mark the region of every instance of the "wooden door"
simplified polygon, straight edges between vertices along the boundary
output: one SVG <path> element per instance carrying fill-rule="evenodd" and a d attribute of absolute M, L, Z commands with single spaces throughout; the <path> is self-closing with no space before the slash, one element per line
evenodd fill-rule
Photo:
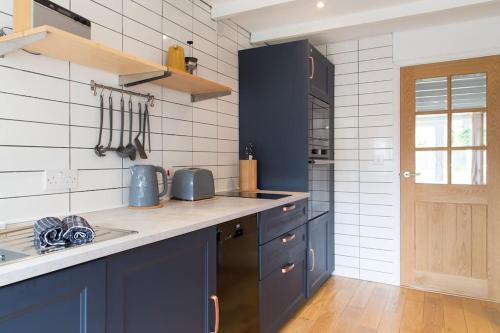
<path fill-rule="evenodd" d="M 500 301 L 500 92 L 500 56 L 473 59 L 401 68 L 401 281 L 403 285 L 424 289 Z"/>

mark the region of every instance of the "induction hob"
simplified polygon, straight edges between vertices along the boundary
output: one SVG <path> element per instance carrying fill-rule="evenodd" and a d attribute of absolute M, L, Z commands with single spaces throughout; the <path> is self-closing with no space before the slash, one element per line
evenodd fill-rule
<path fill-rule="evenodd" d="M 252 192 L 251 192 L 229 191 L 225 192 L 222 192 L 216 193 L 216 196 L 237 197 L 245 198 L 264 199 L 268 199 L 275 200 L 290 196 L 291 195 L 285 194 L 272 193 Z"/>

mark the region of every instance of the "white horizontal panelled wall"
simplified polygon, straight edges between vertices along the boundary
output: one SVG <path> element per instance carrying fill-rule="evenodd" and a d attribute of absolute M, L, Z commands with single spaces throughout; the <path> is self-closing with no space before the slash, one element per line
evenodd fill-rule
<path fill-rule="evenodd" d="M 224 22 L 217 34 L 217 23 L 210 18 L 210 8 L 200 0 L 59 0 L 58 3 L 92 20 L 92 39 L 112 47 L 158 63 L 165 62 L 167 46 L 194 40 L 194 54 L 199 60 L 198 75 L 229 86 L 234 90 L 231 96 L 194 103 L 190 102 L 190 95 L 165 89 L 152 84 L 139 85 L 135 90 L 154 94 L 157 99 L 155 107 L 151 108 L 152 152 L 149 159 L 132 162 L 120 158 L 112 151 L 104 158 L 97 158 L 93 151 L 97 138 L 99 122 L 98 98 L 91 94 L 89 83 L 93 80 L 110 85 L 117 85 L 117 75 L 19 51 L 0 60 L 0 223 L 28 220 L 43 216 L 95 210 L 127 205 L 128 199 L 129 166 L 136 163 L 161 165 L 166 168 L 177 168 L 198 166 L 210 169 L 214 173 L 218 189 L 235 188 L 238 178 L 238 77 L 237 50 L 249 46 L 249 34 L 230 21 Z M 79 184 L 77 189 L 48 192 L 44 189 L 43 170 L 78 169 Z M 0 1 L 0 26 L 12 26 L 13 1 Z M 114 118 L 113 146 L 118 144 L 120 114 L 116 110 Z M 113 93 L 114 107 L 119 107 L 120 94 Z M 105 125 L 109 120 L 105 112 Z M 108 132 L 103 139 L 107 143 Z"/>
<path fill-rule="evenodd" d="M 500 40 L 497 33 L 488 33 L 500 31 L 500 16 L 495 17 L 487 18 L 438 26 L 433 26 L 420 29 L 403 31 L 394 33 L 394 63 L 400 66 L 405 66 L 439 62 L 494 55 L 500 54 Z"/>
<path fill-rule="evenodd" d="M 396 138 L 393 111 L 393 85 L 392 34 L 370 38 L 335 43 L 321 47 L 335 66 L 335 227 L 336 275 L 345 276 L 387 283 L 399 284 L 399 219 L 397 210 L 398 192 L 395 175 L 397 162 L 394 157 L 394 142 Z"/>

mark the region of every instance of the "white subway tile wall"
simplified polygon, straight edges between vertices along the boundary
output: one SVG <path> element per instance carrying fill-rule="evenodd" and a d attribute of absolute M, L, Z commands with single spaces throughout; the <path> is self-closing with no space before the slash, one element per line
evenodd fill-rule
<path fill-rule="evenodd" d="M 362 279 L 395 284 L 399 284 L 399 229 L 396 225 L 397 219 L 394 211 L 395 191 L 394 184 L 393 143 L 394 139 L 392 94 L 393 88 L 392 34 L 363 39 L 343 42 L 326 45 L 326 55 L 336 66 L 335 89 L 335 204 L 336 267 L 334 274 Z"/>
<path fill-rule="evenodd" d="M 198 75 L 230 86 L 233 90 L 232 95 L 191 104 L 189 95 L 149 84 L 133 87 L 134 91 L 154 94 L 157 100 L 154 108 L 150 108 L 152 152 L 147 160 L 125 161 L 112 152 L 99 159 L 93 152 L 97 139 L 99 120 L 98 98 L 91 93 L 89 82 L 93 80 L 108 85 L 117 86 L 119 80 L 115 74 L 45 57 L 18 51 L 0 60 L 0 224 L 29 220 L 49 215 L 57 215 L 123 206 L 128 204 L 129 166 L 135 164 L 154 164 L 173 169 L 196 166 L 210 169 L 215 174 L 217 190 L 236 188 L 238 183 L 238 50 L 250 47 L 249 33 L 230 21 L 220 22 L 218 34 L 218 24 L 210 18 L 210 8 L 200 0 L 60 0 L 55 2 L 92 20 L 92 40 L 161 64 L 166 60 L 166 51 L 170 45 L 179 44 L 186 46 L 186 40 L 194 40 L 194 56 L 199 58 Z M 43 171 L 56 169 L 78 169 L 79 186 L 76 190 L 45 191 L 43 181 Z M 0 1 L 0 27 L 12 27 L 13 1 Z M 113 146 L 118 145 L 120 114 L 116 109 L 113 118 Z M 114 109 L 119 106 L 120 94 L 112 93 Z M 134 113 L 138 116 L 137 104 L 139 100 L 134 98 Z M 106 130 L 103 139 L 106 143 L 110 133 Z M 137 117 L 133 131 L 138 130 Z M 109 120 L 105 112 L 105 125 Z"/>

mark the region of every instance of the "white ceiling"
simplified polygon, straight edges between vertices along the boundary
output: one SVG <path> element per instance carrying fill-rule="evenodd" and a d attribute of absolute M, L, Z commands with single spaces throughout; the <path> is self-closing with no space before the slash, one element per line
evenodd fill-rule
<path fill-rule="evenodd" d="M 325 6 L 322 10 L 316 7 L 317 0 L 206 0 L 212 7 L 212 16 L 216 19 L 224 19 L 229 18 L 252 33 L 252 42 L 273 42 L 308 37 L 316 44 L 320 44 L 342 40 L 427 26 L 474 19 L 481 17 L 500 15 L 500 0 L 323 0 Z"/>

